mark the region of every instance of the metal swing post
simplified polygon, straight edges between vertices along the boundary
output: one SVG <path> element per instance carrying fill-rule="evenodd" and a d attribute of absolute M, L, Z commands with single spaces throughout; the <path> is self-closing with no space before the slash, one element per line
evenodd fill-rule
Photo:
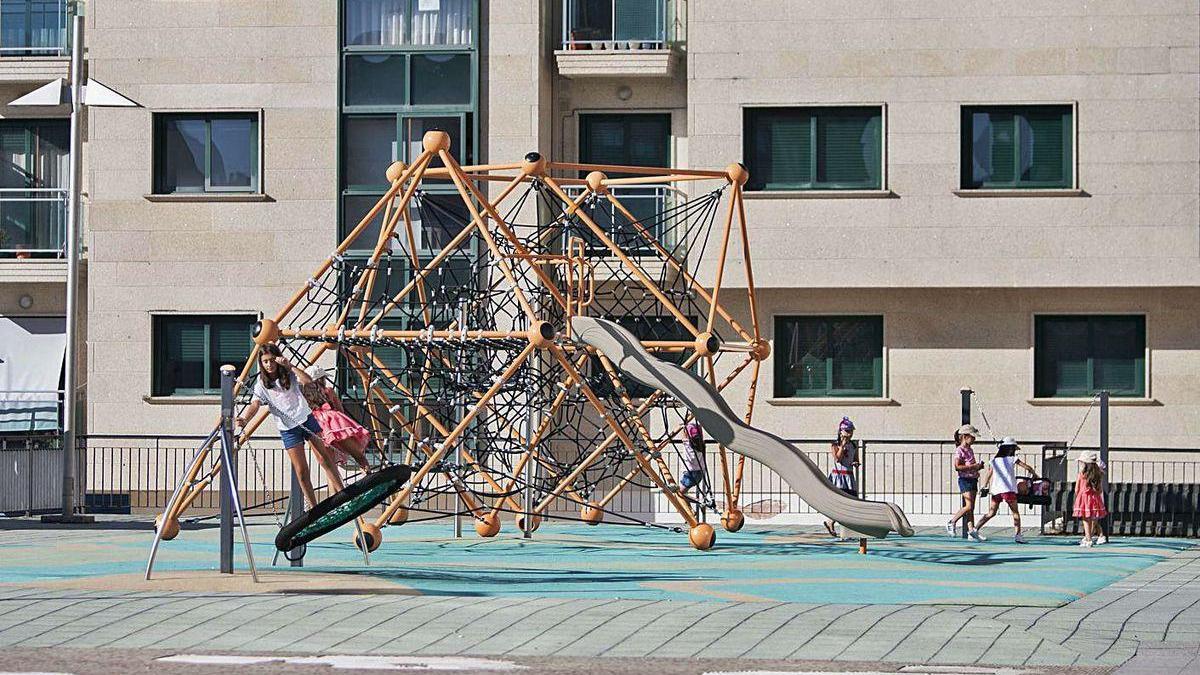
<path fill-rule="evenodd" d="M 220 494 L 221 515 L 220 522 L 220 573 L 233 574 L 233 520 L 236 515 L 247 557 L 248 565 L 254 582 L 259 582 L 252 550 L 252 544 L 249 538 L 237 485 L 236 468 L 234 461 L 234 436 L 233 432 L 234 418 L 234 397 L 233 392 L 236 370 L 232 365 L 221 366 L 221 407 L 220 436 L 222 459 Z"/>
<path fill-rule="evenodd" d="M 961 424 L 966 425 L 971 423 L 971 417 L 972 413 L 971 406 L 971 398 L 974 393 L 972 389 L 963 387 L 965 388 L 960 389 L 961 409 Z M 965 540 L 968 538 L 968 521 L 965 515 L 962 519 L 962 531 L 961 538 Z M 960 504 L 965 505 L 965 500 L 960 495 Z"/>
<path fill-rule="evenodd" d="M 1099 392 L 1100 411 L 1099 416 L 1099 444 L 1100 460 L 1104 467 L 1102 474 L 1101 496 L 1106 507 L 1111 503 L 1109 496 L 1109 425 L 1110 391 L 1104 390 Z M 1112 526 L 1112 512 L 1110 508 L 1106 518 L 1100 520 L 1101 532 L 1104 537 L 1109 538 Z"/>

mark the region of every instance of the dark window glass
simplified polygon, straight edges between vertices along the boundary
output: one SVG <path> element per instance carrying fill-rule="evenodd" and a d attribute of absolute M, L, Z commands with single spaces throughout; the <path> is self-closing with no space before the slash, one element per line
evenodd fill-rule
<path fill-rule="evenodd" d="M 344 0 L 344 41 L 348 45 L 385 46 L 401 47 L 406 45 L 429 46 L 467 46 L 472 44 L 474 0 Z"/>
<path fill-rule="evenodd" d="M 878 107 L 747 108 L 744 121 L 744 158 L 751 175 L 747 190 L 866 189 L 882 189 L 882 109 Z"/>
<path fill-rule="evenodd" d="M 69 123 L 64 119 L 0 119 L 0 188 L 6 190 L 0 202 L 0 256 L 9 257 L 19 252 L 38 257 L 52 257 L 60 255 L 65 241 L 66 183 L 69 164 L 67 147 Z"/>
<path fill-rule="evenodd" d="M 153 343 L 153 395 L 162 396 L 218 393 L 220 386 L 220 366 L 229 364 L 240 368 L 249 357 L 252 347 L 252 334 L 256 319 L 253 315 L 239 316 L 154 316 L 152 325 Z"/>
<path fill-rule="evenodd" d="M 580 117 L 580 163 L 660 167 L 669 166 L 670 135 L 670 114 L 643 114 L 587 114 Z M 618 177 L 615 172 L 611 177 Z"/>
<path fill-rule="evenodd" d="M 467 54 L 413 54 L 412 59 L 412 105 L 440 105 L 469 104 L 471 100 L 471 56 Z"/>
<path fill-rule="evenodd" d="M 164 114 L 156 116 L 155 189 L 158 193 L 246 192 L 258 190 L 258 116 L 251 113 L 214 113 L 210 114 Z"/>
<path fill-rule="evenodd" d="M 1073 187 L 1073 127 L 1071 105 L 1051 106 L 967 106 L 962 109 L 962 187 L 966 189 L 1068 188 Z"/>
<path fill-rule="evenodd" d="M 819 317 L 780 317 L 776 319 L 775 330 L 776 347 L 774 396 L 779 397 L 875 397 L 882 395 L 883 321 L 880 316 L 823 316 Z"/>
<path fill-rule="evenodd" d="M 397 130 L 397 120 L 395 115 L 382 116 L 362 117 L 357 116 L 345 118 L 343 140 L 343 183 L 347 186 L 387 186 L 386 169 L 394 160 L 396 152 Z"/>
<path fill-rule="evenodd" d="M 350 234 L 359 223 L 383 197 L 383 193 L 368 195 L 343 195 L 342 200 L 342 209 L 343 221 L 339 239 L 343 239 Z M 372 251 L 377 243 L 382 225 L 383 209 L 380 209 L 370 222 L 353 241 L 349 250 L 364 251 Z"/>
<path fill-rule="evenodd" d="M 393 105 L 401 105 L 405 103 L 407 59 L 403 54 L 362 54 L 347 56 L 345 62 L 345 106 Z"/>
<path fill-rule="evenodd" d="M 1108 390 L 1113 396 L 1136 397 L 1145 396 L 1145 316 L 1080 316 L 1038 316 L 1035 320 L 1035 396 L 1039 398 L 1092 396 L 1102 390 Z"/>

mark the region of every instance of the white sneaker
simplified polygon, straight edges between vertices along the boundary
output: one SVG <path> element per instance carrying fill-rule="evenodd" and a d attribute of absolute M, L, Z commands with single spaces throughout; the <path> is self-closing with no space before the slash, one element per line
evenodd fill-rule
<path fill-rule="evenodd" d="M 984 542 L 988 539 L 977 530 L 971 530 L 968 534 L 969 538 L 977 542 Z"/>
<path fill-rule="evenodd" d="M 1018 544 L 1024 544 L 1028 543 L 1020 533 L 1016 533 L 1013 538 L 1014 542 Z"/>
<path fill-rule="evenodd" d="M 1088 548 L 1093 546 L 1092 540 L 1088 538 L 1083 538 L 1079 543 L 1080 547 Z"/>
<path fill-rule="evenodd" d="M 951 537 L 955 537 L 956 533 L 955 524 L 952 522 L 948 522 L 945 526 L 946 534 Z"/>
<path fill-rule="evenodd" d="M 1095 541 L 1095 545 L 1108 544 L 1109 540 L 1108 536 L 1098 536 Z"/>

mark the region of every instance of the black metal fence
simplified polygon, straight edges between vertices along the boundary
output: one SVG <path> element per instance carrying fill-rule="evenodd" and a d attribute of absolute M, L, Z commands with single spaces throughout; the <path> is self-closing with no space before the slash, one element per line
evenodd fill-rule
<path fill-rule="evenodd" d="M 87 435 L 79 438 L 82 502 L 90 513 L 152 513 L 164 508 L 204 436 Z M 1113 487 L 1109 495 L 1115 532 L 1199 536 L 1200 523 L 1200 448 L 1139 448 L 1111 447 L 1107 474 Z M 863 497 L 896 503 L 916 524 L 941 522 L 961 505 L 953 463 L 954 447 L 949 440 L 858 440 L 857 482 Z M 55 436 L 32 440 L 0 440 L 0 513 L 57 509 L 61 499 L 61 453 Z M 255 513 L 283 513 L 291 483 L 291 465 L 276 439 L 253 440 L 238 456 L 239 487 L 245 504 Z M 1070 511 L 1078 468 L 1073 464 L 1077 451 L 1096 448 L 1074 447 L 1068 454 L 1063 444 L 1027 440 L 1019 457 L 1055 482 L 1054 499 L 1049 507 L 1021 505 L 1022 512 L 1039 519 L 1054 531 L 1075 531 L 1078 526 Z M 749 520 L 800 518 L 817 513 L 766 466 L 730 453 L 726 457 L 731 475 L 744 460 L 739 502 Z M 622 490 L 609 505 L 611 511 L 637 518 L 670 520 L 675 512 L 666 497 L 643 480 Z M 791 439 L 826 473 L 832 464 L 828 439 Z M 712 444 L 707 455 L 711 497 L 719 506 L 723 500 L 720 454 Z M 196 515 L 212 514 L 218 507 L 218 487 L 215 483 L 202 490 L 189 512 Z M 444 495 L 414 509 L 414 519 L 457 508 L 451 495 Z M 676 479 L 683 473 L 681 444 L 664 452 L 664 458 Z M 579 505 L 564 498 L 551 509 L 570 515 Z M 981 442 L 974 448 L 980 461 L 991 459 L 991 447 Z M 314 485 L 323 484 L 316 464 L 310 463 Z M 328 495 L 328 488 L 319 489 L 318 498 Z"/>

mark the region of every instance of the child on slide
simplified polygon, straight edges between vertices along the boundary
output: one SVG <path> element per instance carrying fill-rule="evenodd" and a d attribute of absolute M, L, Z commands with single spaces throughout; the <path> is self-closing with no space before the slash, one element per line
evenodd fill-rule
<path fill-rule="evenodd" d="M 986 540 L 980 532 L 985 524 L 996 515 L 1002 502 L 1007 503 L 1011 511 L 1015 528 L 1014 542 L 1020 544 L 1028 543 L 1023 537 L 1020 515 L 1017 504 L 1017 490 L 1015 472 L 1016 467 L 1022 467 L 1036 479 L 1038 475 L 1033 468 L 1016 457 L 1019 446 L 1013 437 L 1004 437 L 999 444 L 997 452 L 986 469 L 982 483 L 990 485 L 979 492 L 981 497 L 987 497 L 990 489 L 991 495 L 991 504 L 988 512 L 977 524 L 973 539 L 980 541 Z"/>
<path fill-rule="evenodd" d="M 302 393 L 302 386 L 312 380 L 305 372 L 294 367 L 284 356 L 276 343 L 264 344 L 258 358 L 259 372 L 254 384 L 251 404 L 237 417 L 238 425 L 244 428 L 264 404 L 276 419 L 281 439 L 298 478 L 303 495 L 310 508 L 318 502 L 311 480 L 305 450 L 305 441 L 312 444 L 319 462 L 325 470 L 332 490 L 341 491 L 343 487 L 330 450 L 321 437 L 321 428 Z"/>
<path fill-rule="evenodd" d="M 369 439 L 369 432 L 346 413 L 335 391 L 328 384 L 328 375 L 324 368 L 314 364 L 305 369 L 306 374 L 311 378 L 311 382 L 303 386 L 304 394 L 321 429 L 322 440 L 334 451 L 336 463 L 348 469 L 355 465 L 364 472 L 372 470 L 366 458 L 366 450 Z"/>

